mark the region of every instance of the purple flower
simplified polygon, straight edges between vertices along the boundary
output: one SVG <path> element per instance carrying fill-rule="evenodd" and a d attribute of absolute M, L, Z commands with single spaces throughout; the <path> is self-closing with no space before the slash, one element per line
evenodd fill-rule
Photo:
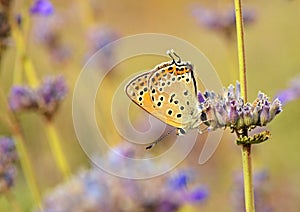
<path fill-rule="evenodd" d="M 39 103 L 39 108 L 44 115 L 48 118 L 51 118 L 54 113 L 58 108 L 60 104 L 60 103 L 65 97 L 67 93 L 67 86 L 65 80 L 63 76 L 58 76 L 54 77 L 47 77 L 39 87 L 37 91 Z"/>
<path fill-rule="evenodd" d="M 282 103 L 284 105 L 287 103 L 296 99 L 300 97 L 299 96 L 293 89 L 288 89 L 284 90 L 278 93 L 277 96 L 277 97 Z"/>
<path fill-rule="evenodd" d="M 190 178 L 186 172 L 181 172 L 177 174 L 178 175 L 174 177 L 169 180 L 170 187 L 175 190 L 179 189 L 183 189 L 187 187 L 188 182 L 190 179 Z"/>
<path fill-rule="evenodd" d="M 95 27 L 90 29 L 88 33 L 88 37 L 89 45 L 91 45 L 92 49 L 94 49 L 95 52 L 100 49 L 104 47 L 106 45 L 118 39 L 119 37 L 118 33 L 114 30 L 108 27 L 104 26 L 102 27 Z"/>
<path fill-rule="evenodd" d="M 26 110 L 37 109 L 38 107 L 37 100 L 36 102 L 37 97 L 34 91 L 34 90 L 27 86 L 13 86 L 10 92 L 9 99 L 9 105 L 11 110 L 15 112 Z"/>
<path fill-rule="evenodd" d="M 209 194 L 209 192 L 207 188 L 202 186 L 203 187 L 198 187 L 190 192 L 187 197 L 187 199 L 188 201 L 193 203 L 196 202 L 201 202 L 207 199 Z"/>
<path fill-rule="evenodd" d="M 51 119 L 54 114 L 57 110 L 60 104 L 65 97 L 67 92 L 67 86 L 65 80 L 63 76 L 55 76 L 51 77 L 47 77 L 39 87 L 34 89 L 27 86 L 16 86 L 12 87 L 9 98 L 9 106 L 12 111 L 17 112 L 27 110 L 33 110 L 43 114 L 47 119 Z"/>
<path fill-rule="evenodd" d="M 54 9 L 52 3 L 48 0 L 35 0 L 33 4 L 30 9 L 30 13 L 35 15 L 48 16 L 53 14 L 54 13 Z"/>
<path fill-rule="evenodd" d="M 198 92 L 198 101 L 201 103 L 203 103 L 205 100 L 201 92 Z"/>
<path fill-rule="evenodd" d="M 229 122 L 233 125 L 237 122 L 238 118 L 239 114 L 238 116 L 237 105 L 236 100 L 231 100 L 229 104 L 230 104 L 230 108 L 228 112 L 229 120 Z"/>
<path fill-rule="evenodd" d="M 284 105 L 289 102 L 298 99 L 300 96 L 300 76 L 297 76 L 297 77 L 290 81 L 289 86 L 287 89 L 281 91 L 276 95 L 280 102 Z"/>
<path fill-rule="evenodd" d="M 4 192 L 11 188 L 13 185 L 15 180 L 16 174 L 16 169 L 15 165 L 14 165 L 18 157 L 15 149 L 15 145 L 12 139 L 8 137 L 0 137 L 0 193 Z"/>
<path fill-rule="evenodd" d="M 268 172 L 265 170 L 255 171 L 253 178 L 253 182 L 255 201 L 255 205 L 256 211 L 267 212 L 269 212 L 274 211 L 273 210 L 270 199 L 271 194 L 269 182 Z M 242 172 L 237 172 L 234 177 L 234 183 L 232 192 L 231 197 L 234 209 L 233 211 L 237 211 L 238 212 L 243 211 L 245 210 L 244 201 L 244 187 L 243 176 Z"/>
<path fill-rule="evenodd" d="M 257 126 L 264 126 L 271 121 L 282 111 L 281 106 L 281 102 L 276 98 L 272 103 L 269 99 L 263 92 L 259 92 L 256 100 L 252 103 L 247 102 L 245 103 L 243 99 L 240 95 L 240 86 L 238 82 L 235 90 L 231 84 L 227 89 L 224 88 L 223 94 L 219 95 L 216 94 L 212 91 L 206 91 L 204 95 L 205 99 L 204 102 L 199 102 L 199 107 L 202 111 L 202 113 L 205 113 L 207 118 L 206 122 L 209 123 L 209 130 L 214 130 L 218 128 L 229 127 L 232 131 L 238 132 L 246 127 L 248 129 L 253 129 Z"/>
<path fill-rule="evenodd" d="M 109 175 L 96 167 L 89 170 L 83 171 L 71 178 L 71 180 L 59 186 L 46 196 L 43 201 L 44 211 L 122 211 L 126 209 L 126 211 L 146 211 L 173 212 L 177 211 L 183 204 L 188 203 L 202 202 L 207 196 L 207 190 L 200 186 L 194 189 L 186 187 L 191 181 L 188 171 L 182 170 L 172 175 L 168 174 L 158 177 L 146 180 L 137 180 L 125 179 Z M 125 147 L 119 146 L 114 150 L 131 157 L 137 154 L 136 149 L 130 150 L 132 147 L 125 145 Z M 117 168 L 126 171 L 131 172 L 136 168 L 127 163 L 121 163 L 115 164 Z M 145 171 L 154 168 L 158 165 L 149 160 L 149 164 L 138 171 Z"/>
<path fill-rule="evenodd" d="M 235 33 L 235 10 L 231 8 L 230 9 L 226 9 L 221 11 L 211 10 L 200 5 L 193 5 L 192 8 L 192 14 L 195 18 L 198 24 L 208 29 L 216 31 L 221 33 L 225 35 L 226 38 L 231 39 L 232 39 Z M 255 20 L 256 15 L 254 11 L 249 9 L 244 9 L 243 12 L 244 24 L 247 25 L 251 23 Z"/>
<path fill-rule="evenodd" d="M 59 14 L 55 13 L 55 14 L 49 17 L 39 17 L 32 20 L 33 21 L 32 36 L 38 44 L 41 44 L 48 52 L 52 60 L 57 63 L 63 63 L 67 62 L 72 55 L 72 51 L 69 45 L 66 44 L 62 39 L 61 30 L 66 26 L 67 22 L 67 17 L 62 16 L 66 14 Z"/>
<path fill-rule="evenodd" d="M 120 37 L 119 33 L 115 30 L 106 26 L 101 26 L 103 27 L 96 27 L 90 28 L 87 34 L 87 39 L 88 51 L 86 57 L 88 59 L 99 50 L 101 50 L 103 54 L 104 58 L 100 58 L 99 60 L 99 64 L 101 68 L 105 69 L 109 68 L 112 64 L 114 57 L 114 49 L 111 47 L 106 45 L 116 40 Z"/>

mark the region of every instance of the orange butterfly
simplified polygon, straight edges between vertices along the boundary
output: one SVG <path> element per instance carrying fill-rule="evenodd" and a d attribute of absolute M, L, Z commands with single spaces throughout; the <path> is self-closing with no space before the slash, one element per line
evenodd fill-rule
<path fill-rule="evenodd" d="M 172 50 L 166 53 L 171 57 L 171 61 L 162 63 L 156 66 L 155 68 L 148 72 L 140 74 L 130 81 L 125 87 L 125 92 L 133 102 L 149 113 L 167 124 L 177 128 L 177 135 L 183 135 L 188 129 L 198 128 L 199 126 L 205 119 L 203 111 L 200 109 L 197 94 L 197 82 L 196 82 L 193 70 L 193 65 L 189 62 L 181 61 L 181 58 Z M 175 61 L 174 55 L 177 59 Z"/>

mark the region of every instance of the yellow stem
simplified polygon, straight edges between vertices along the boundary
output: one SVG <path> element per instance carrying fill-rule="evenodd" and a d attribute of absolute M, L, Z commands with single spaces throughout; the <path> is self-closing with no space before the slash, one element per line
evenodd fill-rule
<path fill-rule="evenodd" d="M 243 26 L 242 9 L 241 4 L 241 0 L 234 0 L 235 6 L 236 21 L 237 41 L 238 51 L 239 71 L 239 76 L 241 87 L 241 93 L 244 98 L 245 102 L 247 102 L 247 90 L 246 73 L 245 54 L 244 35 Z"/>
<path fill-rule="evenodd" d="M 33 169 L 31 165 L 31 162 L 27 151 L 24 143 L 24 139 L 21 133 L 16 130 L 15 130 L 13 134 L 13 138 L 14 138 L 16 144 L 16 148 L 18 153 L 20 162 L 27 182 L 33 196 L 34 201 L 37 206 L 41 207 L 41 196 L 38 187 Z"/>
<path fill-rule="evenodd" d="M 242 148 L 242 158 L 243 166 L 244 182 L 244 186 L 245 202 L 245 206 L 246 212 L 253 212 L 255 211 L 254 198 L 254 194 L 252 182 L 252 178 L 251 155 L 251 145 L 249 144 L 247 145 L 243 145 Z"/>
<path fill-rule="evenodd" d="M 22 83 L 22 69 L 24 70 L 26 77 L 28 80 L 30 85 L 34 87 L 38 86 L 38 79 L 36 75 L 32 61 L 27 57 L 26 51 L 27 35 L 29 27 L 29 16 L 28 11 L 24 11 L 22 14 L 22 22 L 21 26 L 19 26 L 14 22 L 12 20 L 12 25 L 13 33 L 12 33 L 16 43 L 16 49 L 15 68 L 13 80 L 14 84 L 18 84 Z"/>
<path fill-rule="evenodd" d="M 38 86 L 38 82 L 39 82 L 37 78 L 35 70 L 31 60 L 25 55 L 23 57 L 23 64 L 25 73 L 29 83 L 32 87 L 36 87 Z"/>
<path fill-rule="evenodd" d="M 21 32 L 17 25 L 16 24 L 12 24 L 12 34 L 16 44 L 16 54 L 14 64 L 13 80 L 13 84 L 21 84 L 22 82 L 22 74 L 21 59 L 22 57 L 25 53 L 25 48 L 23 40 L 20 38 L 22 37 Z"/>
<path fill-rule="evenodd" d="M 65 157 L 65 153 L 63 152 L 60 140 L 58 135 L 56 129 L 51 121 L 47 121 L 46 124 L 46 132 L 48 139 L 49 144 L 53 155 L 56 161 L 58 167 L 63 175 L 64 179 L 66 180 L 70 177 L 71 173 L 70 168 Z"/>
<path fill-rule="evenodd" d="M 77 2 L 81 12 L 81 17 L 82 25 L 88 29 L 90 27 L 94 25 L 95 25 L 95 21 L 93 12 L 90 3 L 89 5 L 89 1 L 85 1 L 79 0 Z"/>
<path fill-rule="evenodd" d="M 239 74 L 241 89 L 241 93 L 244 98 L 244 101 L 247 102 L 247 89 L 246 74 L 245 53 L 244 38 L 243 21 L 241 0 L 234 0 L 235 8 L 236 22 L 237 38 L 238 52 L 239 70 Z M 244 183 L 245 202 L 245 206 L 246 212 L 255 212 L 254 199 L 254 195 L 252 177 L 251 153 L 251 144 L 246 144 L 242 146 L 242 161 L 243 165 Z M 246 136 L 248 133 L 247 129 L 245 129 Z"/>

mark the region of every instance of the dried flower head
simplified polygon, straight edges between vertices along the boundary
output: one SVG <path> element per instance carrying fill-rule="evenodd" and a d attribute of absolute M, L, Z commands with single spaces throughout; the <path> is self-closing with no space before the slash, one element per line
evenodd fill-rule
<path fill-rule="evenodd" d="M 4 192 L 11 188 L 13 185 L 15 180 L 16 174 L 16 168 L 14 164 L 18 158 L 15 149 L 15 145 L 12 139 L 8 137 L 0 137 L 0 193 Z"/>
<path fill-rule="evenodd" d="M 203 94 L 199 91 L 198 97 L 200 104 L 200 109 L 203 110 L 204 118 L 209 126 L 209 130 L 214 130 L 218 128 L 228 127 L 234 132 L 240 134 L 246 130 L 251 130 L 258 126 L 264 126 L 268 123 L 273 120 L 274 117 L 282 111 L 281 106 L 281 102 L 276 98 L 272 103 L 269 99 L 264 93 L 258 91 L 258 96 L 253 103 L 245 102 L 240 95 L 240 85 L 238 81 L 236 84 L 236 90 L 232 84 L 226 90 L 225 88 L 220 96 L 212 91 L 207 91 Z"/>

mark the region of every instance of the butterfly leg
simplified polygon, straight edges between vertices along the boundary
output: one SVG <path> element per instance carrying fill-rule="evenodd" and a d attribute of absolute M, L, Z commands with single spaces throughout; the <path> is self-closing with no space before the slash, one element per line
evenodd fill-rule
<path fill-rule="evenodd" d="M 177 130 L 176 135 L 181 136 L 186 134 L 186 130 L 185 130 L 181 128 L 177 128 Z"/>

